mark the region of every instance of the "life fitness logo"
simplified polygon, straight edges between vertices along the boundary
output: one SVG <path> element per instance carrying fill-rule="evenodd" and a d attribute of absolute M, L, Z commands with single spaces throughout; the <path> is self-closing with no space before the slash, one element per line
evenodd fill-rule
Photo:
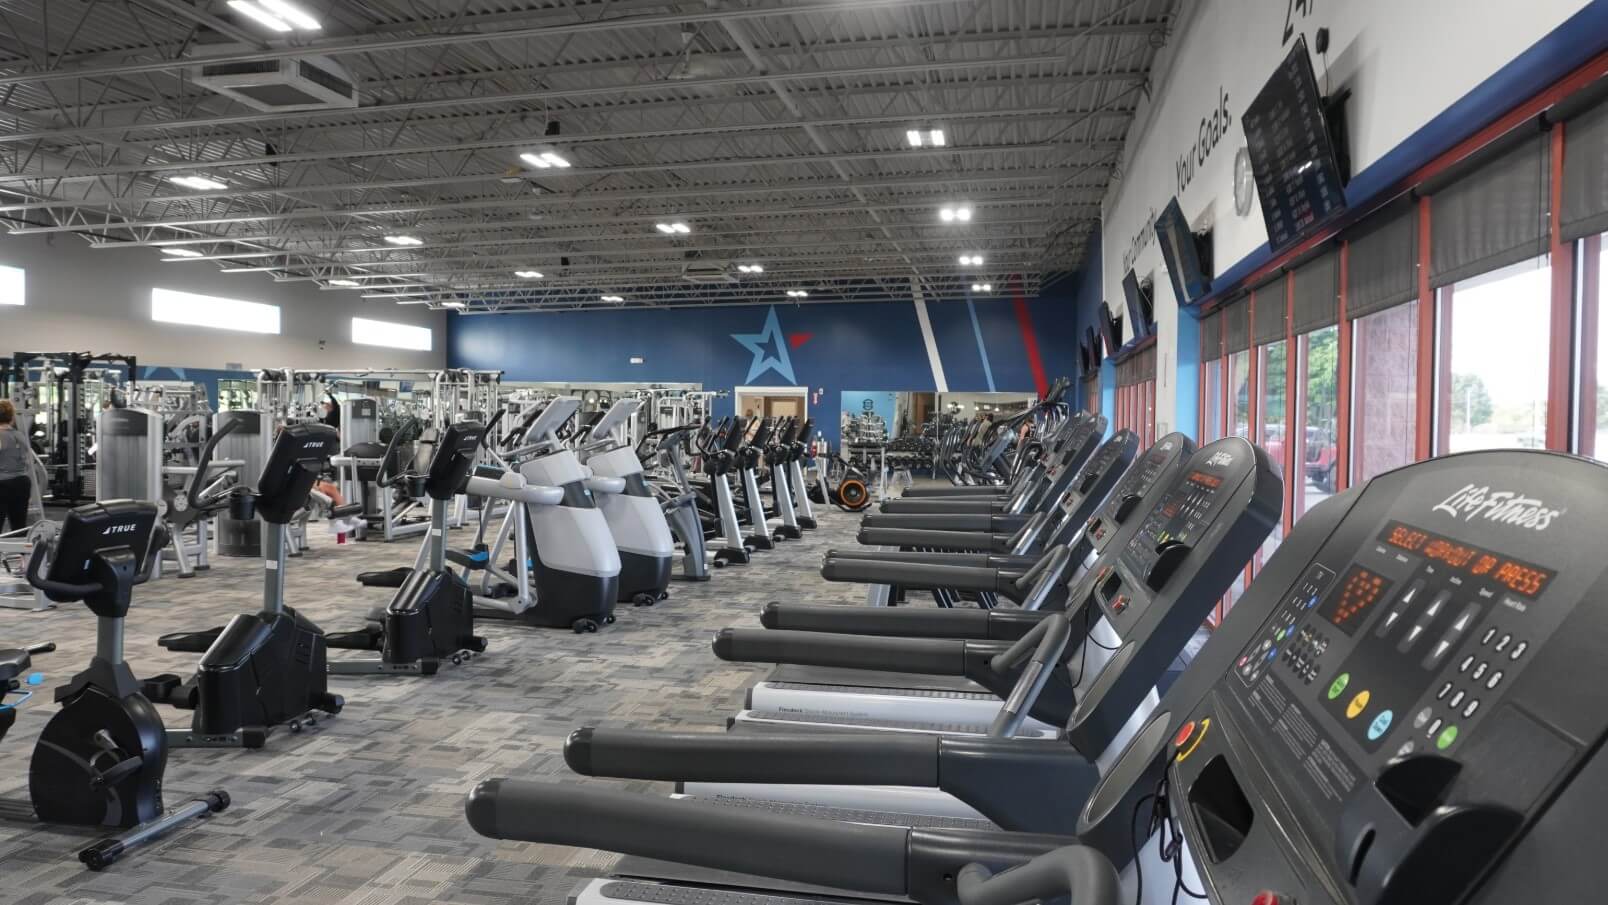
<path fill-rule="evenodd" d="M 1230 465 L 1234 463 L 1235 459 L 1234 455 L 1228 451 L 1224 450 L 1215 452 L 1206 462 L 1206 467 L 1221 467 Z"/>
<path fill-rule="evenodd" d="M 1542 531 L 1567 510 L 1547 508 L 1539 499 L 1526 497 L 1512 491 L 1493 491 L 1490 487 L 1467 484 L 1434 507 L 1433 511 L 1445 513 L 1468 522 L 1480 516 L 1487 521 Z"/>

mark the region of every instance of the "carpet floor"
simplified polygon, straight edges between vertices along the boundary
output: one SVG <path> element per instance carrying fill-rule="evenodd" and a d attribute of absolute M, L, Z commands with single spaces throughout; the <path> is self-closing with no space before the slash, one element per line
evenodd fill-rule
<path fill-rule="evenodd" d="M 859 586 L 827 583 L 818 576 L 819 557 L 831 546 L 852 546 L 859 516 L 817 508 L 821 528 L 756 556 L 751 564 L 716 571 L 709 583 L 674 583 L 670 599 L 650 608 L 621 607 L 618 622 L 593 635 L 480 622 L 491 645 L 484 655 L 432 677 L 331 677 L 332 689 L 346 697 L 345 711 L 300 734 L 277 733 L 263 750 L 172 750 L 164 787 L 168 807 L 214 787 L 228 789 L 234 806 L 135 853 L 103 874 L 82 869 L 73 854 L 100 833 L 37 824 L 28 801 L 27 764 L 37 734 L 55 710 L 48 691 L 84 667 L 93 651 L 94 619 L 76 603 L 37 613 L 0 609 L 0 648 L 53 639 L 60 650 L 35 658 L 34 668 L 48 674 L 40 694 L 20 707 L 17 724 L 0 745 L 0 877 L 12 905 L 172 905 L 288 903 L 303 905 L 499 905 L 503 903 L 562 903 L 583 878 L 606 874 L 617 858 L 609 853 L 492 841 L 472 833 L 463 817 L 464 795 L 480 780 L 497 777 L 609 782 L 574 777 L 562 760 L 562 742 L 572 729 L 590 724 L 718 732 L 764 669 L 723 663 L 708 648 L 712 632 L 727 625 L 758 625 L 757 612 L 770 599 L 853 603 L 863 598 Z M 166 578 L 138 588 L 127 628 L 127 653 L 137 675 L 192 671 L 197 655 L 169 653 L 155 645 L 159 634 L 214 625 L 260 605 L 261 561 L 215 557 L 213 570 L 189 581 Z M 389 591 L 363 588 L 352 578 L 360 571 L 411 564 L 417 540 L 338 545 L 315 532 L 313 551 L 289 563 L 287 601 L 330 632 L 356 628 L 368 610 L 387 601 Z M 161 708 L 169 726 L 187 726 L 189 713 Z M 630 789 L 668 791 L 669 784 L 633 782 Z"/>

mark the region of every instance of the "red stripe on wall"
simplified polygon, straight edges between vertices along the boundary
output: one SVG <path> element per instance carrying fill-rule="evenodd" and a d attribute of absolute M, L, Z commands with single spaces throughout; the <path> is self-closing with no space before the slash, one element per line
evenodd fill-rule
<path fill-rule="evenodd" d="M 1047 394 L 1048 384 L 1029 309 L 1018 284 L 1013 287 L 1012 303 L 1018 325 L 1021 332 L 1027 359 L 1037 392 L 1041 398 Z"/>

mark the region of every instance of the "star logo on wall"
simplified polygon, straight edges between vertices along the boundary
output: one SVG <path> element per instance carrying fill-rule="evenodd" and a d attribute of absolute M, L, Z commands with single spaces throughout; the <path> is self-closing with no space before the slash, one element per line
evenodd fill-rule
<path fill-rule="evenodd" d="M 761 331 L 754 334 L 731 334 L 732 338 L 754 354 L 745 382 L 750 384 L 767 371 L 773 371 L 789 384 L 797 383 L 788 348 L 797 348 L 809 340 L 811 334 L 783 335 L 775 307 L 771 305 Z"/>

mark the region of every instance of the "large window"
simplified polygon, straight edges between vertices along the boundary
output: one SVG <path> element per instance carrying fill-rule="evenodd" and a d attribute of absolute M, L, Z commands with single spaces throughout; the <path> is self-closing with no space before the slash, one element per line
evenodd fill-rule
<path fill-rule="evenodd" d="M 1266 452 L 1280 475 L 1284 476 L 1288 445 L 1287 388 L 1288 369 L 1287 340 L 1260 345 L 1256 350 L 1258 371 L 1257 416 L 1257 442 Z M 1282 540 L 1282 522 L 1277 522 L 1263 545 L 1259 562 L 1274 551 Z"/>
<path fill-rule="evenodd" d="M 156 321 L 226 330 L 267 334 L 278 334 L 281 330 L 279 306 L 196 294 L 154 287 L 152 291 L 152 319 Z"/>
<path fill-rule="evenodd" d="M 1296 412 L 1304 439 L 1297 453 L 1300 457 L 1300 473 L 1294 476 L 1294 513 L 1297 518 L 1334 493 L 1337 486 L 1339 425 L 1338 420 L 1339 384 L 1338 351 L 1339 327 L 1330 326 L 1297 336 Z"/>
<path fill-rule="evenodd" d="M 26 304 L 25 281 L 25 271 L 21 268 L 6 266 L 0 266 L 0 305 L 20 306 Z"/>
<path fill-rule="evenodd" d="M 1418 304 L 1415 300 L 1353 321 L 1353 432 L 1352 437 L 1353 483 L 1358 483 L 1386 471 L 1415 461 L 1416 435 Z"/>
<path fill-rule="evenodd" d="M 1577 359 L 1580 408 L 1577 431 L 1576 448 L 1581 454 L 1601 458 L 1608 457 L 1608 379 L 1608 319 L 1604 319 L 1604 308 L 1608 306 L 1608 292 L 1604 288 L 1602 272 L 1608 261 L 1608 236 L 1593 236 L 1582 242 L 1579 262 L 1580 314 L 1579 354 Z"/>
<path fill-rule="evenodd" d="M 1545 448 L 1549 374 L 1551 273 L 1546 256 L 1443 287 L 1437 293 L 1439 338 L 1436 413 L 1436 453 L 1448 453 L 1487 448 Z"/>
<path fill-rule="evenodd" d="M 1250 352 L 1247 350 L 1234 353 L 1228 356 L 1228 403 L 1229 407 L 1228 434 L 1234 436 L 1249 437 L 1250 390 L 1249 386 Z"/>
<path fill-rule="evenodd" d="M 1201 446 L 1223 436 L 1222 429 L 1223 418 L 1222 389 L 1223 360 L 1219 358 L 1206 362 L 1203 368 L 1203 377 L 1202 381 L 1203 393 Z"/>
<path fill-rule="evenodd" d="M 433 333 L 429 328 L 391 322 L 359 318 L 352 318 L 352 341 L 357 344 L 421 351 L 430 351 L 433 343 Z"/>

